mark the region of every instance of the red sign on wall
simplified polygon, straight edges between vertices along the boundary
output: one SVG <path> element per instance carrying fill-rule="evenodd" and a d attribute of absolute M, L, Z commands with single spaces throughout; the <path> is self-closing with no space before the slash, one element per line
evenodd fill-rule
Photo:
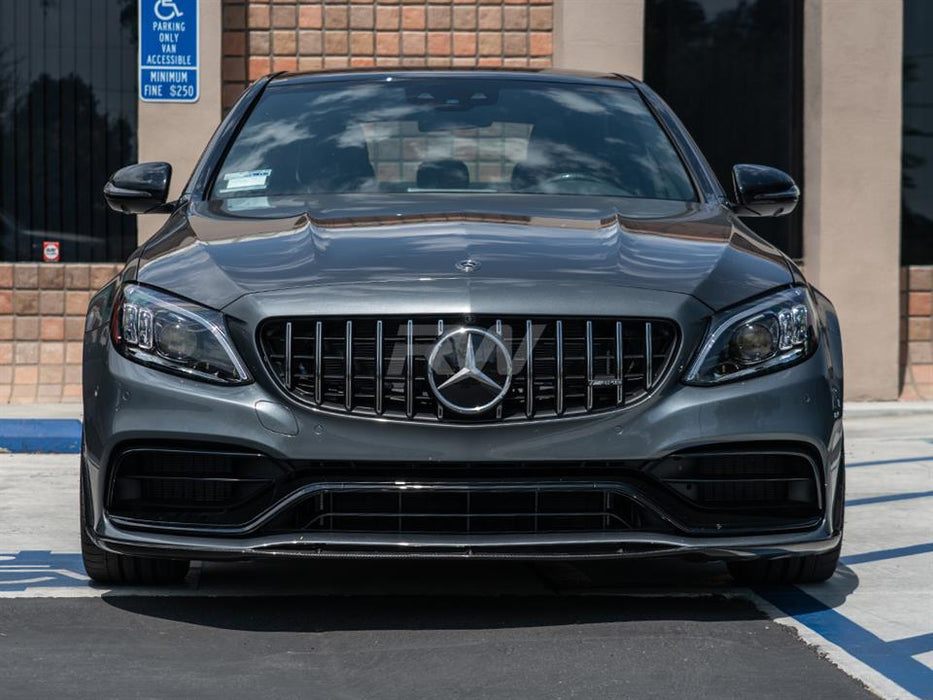
<path fill-rule="evenodd" d="M 42 245 L 43 257 L 43 262 L 60 262 L 60 242 L 56 241 L 44 241 Z"/>

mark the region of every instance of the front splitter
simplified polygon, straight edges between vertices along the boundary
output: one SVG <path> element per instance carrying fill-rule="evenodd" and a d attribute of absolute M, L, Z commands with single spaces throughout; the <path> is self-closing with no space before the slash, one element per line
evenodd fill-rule
<path fill-rule="evenodd" d="M 302 533 L 246 538 L 197 537 L 133 532 L 119 528 L 105 518 L 102 532 L 87 532 L 99 547 L 120 554 L 201 560 L 240 560 L 270 557 L 457 559 L 567 560 L 580 559 L 627 559 L 672 556 L 684 556 L 720 560 L 787 557 L 826 553 L 839 545 L 842 535 L 827 533 L 825 526 L 806 532 L 755 536 L 690 538 L 667 534 L 586 532 L 562 534 L 494 535 L 431 535 L 421 534 L 388 536 L 364 533 Z"/>

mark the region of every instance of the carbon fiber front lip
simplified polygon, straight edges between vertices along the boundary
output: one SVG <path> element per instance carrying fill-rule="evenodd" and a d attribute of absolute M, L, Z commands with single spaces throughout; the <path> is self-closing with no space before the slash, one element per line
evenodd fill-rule
<path fill-rule="evenodd" d="M 506 535 L 413 535 L 397 536 L 331 533 L 301 533 L 240 539 L 196 537 L 148 533 L 140 534 L 120 529 L 105 517 L 100 533 L 88 532 L 98 546 L 115 553 L 205 560 L 246 559 L 268 557 L 477 559 L 518 559 L 531 560 L 554 559 L 633 558 L 694 555 L 714 559 L 775 558 L 827 552 L 839 545 L 841 534 L 828 534 L 825 521 L 819 528 L 805 533 L 734 537 L 689 538 L 675 535 L 647 533 L 594 533 Z M 596 553 L 586 552 L 585 548 L 599 549 Z"/>

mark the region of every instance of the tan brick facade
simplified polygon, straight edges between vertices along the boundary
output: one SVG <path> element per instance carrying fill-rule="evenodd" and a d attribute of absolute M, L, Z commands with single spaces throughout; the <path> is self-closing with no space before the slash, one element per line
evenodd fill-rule
<path fill-rule="evenodd" d="M 903 340 L 902 347 L 903 381 L 901 398 L 907 400 L 933 400 L 933 266 L 914 266 L 903 269 L 902 276 Z"/>
<path fill-rule="evenodd" d="M 223 105 L 229 109 L 247 83 L 273 71 L 316 70 L 358 67 L 549 67 L 553 61 L 553 0 L 300 0 L 224 0 L 223 69 Z"/>
<path fill-rule="evenodd" d="M 0 403 L 76 402 L 81 400 L 81 361 L 84 318 L 88 302 L 93 290 L 99 289 L 121 268 L 123 264 L 60 264 L 0 263 Z"/>

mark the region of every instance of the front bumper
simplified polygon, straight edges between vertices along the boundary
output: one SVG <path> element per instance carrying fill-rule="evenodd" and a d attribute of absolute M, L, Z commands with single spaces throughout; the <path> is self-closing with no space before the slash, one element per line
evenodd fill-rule
<path fill-rule="evenodd" d="M 777 373 L 717 387 L 691 387 L 679 383 L 677 368 L 653 396 L 632 409 L 562 419 L 489 425 L 418 424 L 331 414 L 289 403 L 265 378 L 244 387 L 219 387 L 195 383 L 134 364 L 116 353 L 103 335 L 89 338 L 85 364 L 85 485 L 88 534 L 99 546 L 118 553 L 198 559 L 239 559 L 264 556 L 512 558 L 549 559 L 690 555 L 718 559 L 792 556 L 825 552 L 838 545 L 840 535 L 833 526 L 836 486 L 841 459 L 842 427 L 824 345 L 806 362 Z M 771 532 L 707 534 L 664 531 L 483 534 L 316 532 L 221 534 L 191 528 L 170 533 L 117 523 L 106 508 L 114 459 L 127 445 L 187 445 L 193 441 L 253 451 L 281 460 L 445 464 L 453 461 L 486 464 L 580 462 L 604 463 L 621 460 L 655 460 L 696 447 L 792 444 L 810 452 L 817 467 L 822 515 L 817 523 L 804 529 Z"/>

